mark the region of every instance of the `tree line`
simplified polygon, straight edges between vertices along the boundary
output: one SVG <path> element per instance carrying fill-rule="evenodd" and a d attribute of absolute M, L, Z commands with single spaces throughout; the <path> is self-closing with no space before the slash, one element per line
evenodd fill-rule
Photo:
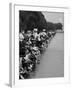
<path fill-rule="evenodd" d="M 62 23 L 59 23 L 47 22 L 43 14 L 41 13 L 43 12 L 35 11 L 21 11 L 23 10 L 19 11 L 19 31 L 22 32 L 20 31 L 25 30 L 26 33 L 28 29 L 29 30 L 33 30 L 34 28 L 38 28 L 38 32 L 40 32 L 44 29 L 46 29 L 48 31 L 52 30 L 53 31 L 58 30 L 56 29 L 61 29 L 61 31 L 63 27 Z"/>

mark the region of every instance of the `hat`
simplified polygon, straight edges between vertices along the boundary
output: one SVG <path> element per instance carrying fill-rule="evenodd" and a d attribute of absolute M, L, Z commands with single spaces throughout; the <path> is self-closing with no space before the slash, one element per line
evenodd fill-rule
<path fill-rule="evenodd" d="M 37 28 L 34 28 L 34 31 L 37 31 Z"/>
<path fill-rule="evenodd" d="M 46 29 L 43 29 L 43 31 L 46 31 Z"/>

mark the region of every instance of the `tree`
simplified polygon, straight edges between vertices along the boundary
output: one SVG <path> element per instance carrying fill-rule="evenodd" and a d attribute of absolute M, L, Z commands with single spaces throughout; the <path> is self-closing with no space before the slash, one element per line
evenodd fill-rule
<path fill-rule="evenodd" d="M 63 25 L 60 23 L 56 23 L 55 26 L 56 31 L 57 29 L 61 29 L 62 30 Z"/>
<path fill-rule="evenodd" d="M 43 14 L 41 12 L 33 11 L 20 11 L 19 14 L 19 22 L 20 20 L 19 24 L 20 32 L 23 30 L 25 30 L 25 32 L 28 30 L 33 30 L 34 28 L 38 28 L 39 32 L 43 29 L 47 27 L 47 24 Z"/>
<path fill-rule="evenodd" d="M 47 31 L 51 31 L 49 30 L 54 31 L 55 31 L 55 24 L 51 22 L 47 22 Z"/>
<path fill-rule="evenodd" d="M 38 28 L 38 32 L 40 32 L 44 29 L 46 29 L 48 31 L 52 30 L 53 31 L 58 30 L 56 29 L 61 29 L 62 30 L 63 25 L 61 23 L 57 23 L 47 22 L 43 14 L 41 13 L 43 12 L 37 11 L 21 11 L 23 10 L 19 11 L 19 31 L 22 32 L 20 31 L 25 30 L 26 33 L 28 29 L 29 30 L 33 30 L 34 28 Z"/>

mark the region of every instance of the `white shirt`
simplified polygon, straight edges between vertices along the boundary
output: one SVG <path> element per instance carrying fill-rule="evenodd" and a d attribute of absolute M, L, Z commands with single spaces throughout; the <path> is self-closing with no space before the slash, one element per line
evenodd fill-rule
<path fill-rule="evenodd" d="M 21 42 L 24 38 L 23 34 L 21 32 L 19 35 L 19 39 Z"/>

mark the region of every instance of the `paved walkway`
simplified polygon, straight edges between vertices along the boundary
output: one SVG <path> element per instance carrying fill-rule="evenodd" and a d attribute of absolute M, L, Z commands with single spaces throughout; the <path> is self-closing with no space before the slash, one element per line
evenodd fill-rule
<path fill-rule="evenodd" d="M 34 78 L 40 78 L 55 77 L 63 77 L 64 75 L 64 42 L 63 44 L 64 40 L 64 33 L 57 33 L 53 39 L 51 41 L 47 49 L 46 50 L 45 54 L 43 55 L 40 63 L 38 67 Z"/>

